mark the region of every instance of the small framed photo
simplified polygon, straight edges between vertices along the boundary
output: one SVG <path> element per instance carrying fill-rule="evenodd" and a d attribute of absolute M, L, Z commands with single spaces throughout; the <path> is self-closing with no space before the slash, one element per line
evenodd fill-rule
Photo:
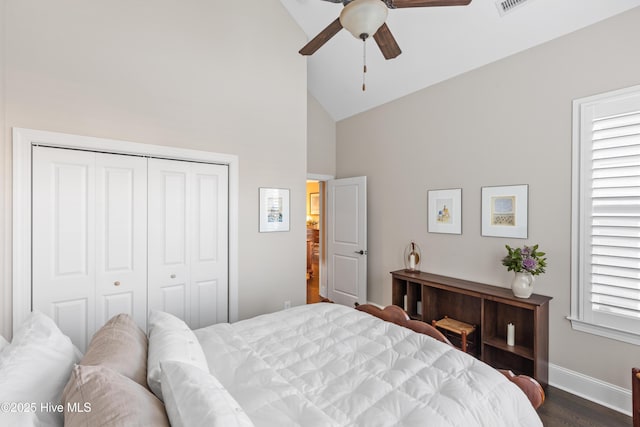
<path fill-rule="evenodd" d="M 267 232 L 290 231 L 290 201 L 289 197 L 290 189 L 264 188 L 259 188 L 259 232 Z"/>
<path fill-rule="evenodd" d="M 310 193 L 309 196 L 309 213 L 312 215 L 319 215 L 320 211 L 319 204 L 319 193 Z"/>
<path fill-rule="evenodd" d="M 510 186 L 504 186 L 482 187 L 481 200 L 482 205 L 481 232 L 482 236 L 518 238 L 526 239 L 528 236 L 528 185 L 512 185 Z"/>
<path fill-rule="evenodd" d="M 433 190 L 428 190 L 428 204 L 427 208 L 428 224 L 428 232 L 435 233 L 462 234 L 462 188 L 455 189 Z"/>

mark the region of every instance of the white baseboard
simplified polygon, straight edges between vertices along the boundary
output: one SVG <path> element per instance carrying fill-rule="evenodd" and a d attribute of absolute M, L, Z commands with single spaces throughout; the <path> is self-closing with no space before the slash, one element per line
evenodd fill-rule
<path fill-rule="evenodd" d="M 629 416 L 632 415 L 632 398 L 630 390 L 617 386 L 553 364 L 549 364 L 549 384 L 555 387 L 612 409 Z"/>

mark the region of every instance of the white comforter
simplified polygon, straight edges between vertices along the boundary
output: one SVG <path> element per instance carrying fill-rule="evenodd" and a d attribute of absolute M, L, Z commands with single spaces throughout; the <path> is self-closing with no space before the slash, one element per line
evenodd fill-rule
<path fill-rule="evenodd" d="M 312 304 L 242 321 L 232 324 L 219 324 L 197 330 L 196 334 L 205 352 L 211 373 L 216 376 L 243 408 L 256 426 L 465 426 L 511 427 L 520 426 L 542 426 L 541 421 L 523 393 L 496 370 L 468 355 L 435 340 L 353 309 L 335 304 Z"/>

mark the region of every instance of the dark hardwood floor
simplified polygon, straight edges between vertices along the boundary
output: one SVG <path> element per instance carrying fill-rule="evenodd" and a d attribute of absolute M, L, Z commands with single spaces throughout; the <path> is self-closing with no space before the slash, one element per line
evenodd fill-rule
<path fill-rule="evenodd" d="M 312 272 L 309 274 L 307 274 L 307 304 L 316 303 L 322 301 L 322 298 L 319 294 L 319 271 L 318 256 L 317 251 L 311 255 L 311 262 Z"/>
<path fill-rule="evenodd" d="M 546 392 L 546 399 L 544 404 L 538 409 L 538 413 L 545 427 L 632 427 L 632 418 L 618 412 L 548 385 Z M 307 303 L 315 303 L 320 301 L 318 281 L 318 267 L 316 258 L 313 263 L 313 273 L 307 279 Z"/>
<path fill-rule="evenodd" d="M 319 292 L 319 286 L 318 279 L 317 275 L 310 277 L 307 281 L 307 304 L 316 303 L 322 301 L 322 297 L 320 297 Z"/>
<path fill-rule="evenodd" d="M 546 399 L 544 404 L 538 409 L 538 413 L 545 427 L 632 427 L 632 418 L 623 414 L 574 395 L 559 389 L 549 386 L 546 391 Z"/>

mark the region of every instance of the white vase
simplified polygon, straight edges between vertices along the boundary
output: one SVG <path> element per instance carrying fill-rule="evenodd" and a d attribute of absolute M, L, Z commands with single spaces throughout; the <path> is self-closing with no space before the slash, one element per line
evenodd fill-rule
<path fill-rule="evenodd" d="M 533 292 L 533 284 L 535 277 L 531 273 L 527 272 L 516 272 L 514 278 L 512 282 L 512 290 L 514 295 L 519 298 L 529 298 Z"/>

